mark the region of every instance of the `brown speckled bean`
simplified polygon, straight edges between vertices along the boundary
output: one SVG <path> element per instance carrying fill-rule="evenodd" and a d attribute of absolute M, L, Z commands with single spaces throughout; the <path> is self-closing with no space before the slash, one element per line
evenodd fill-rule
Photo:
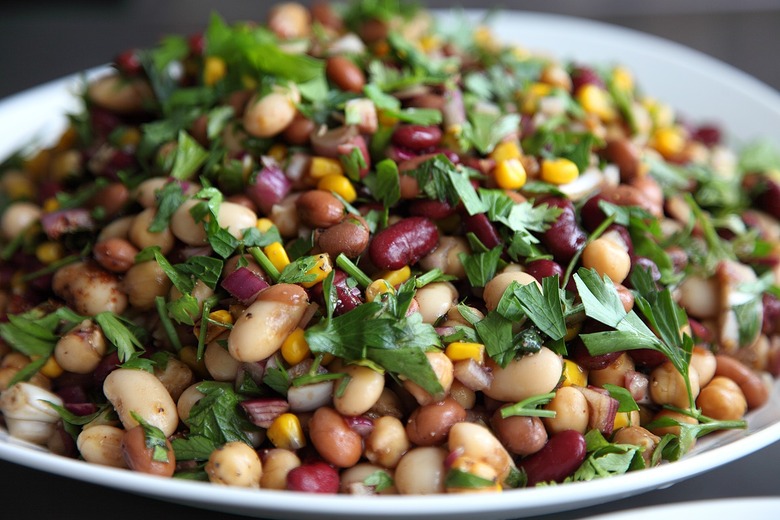
<path fill-rule="evenodd" d="M 109 271 L 117 273 L 124 273 L 134 265 L 135 261 L 135 257 L 139 251 L 136 247 L 127 240 L 120 238 L 110 238 L 106 240 L 96 243 L 93 249 L 93 254 L 97 262 L 104 268 Z"/>
<path fill-rule="evenodd" d="M 769 390 L 760 377 L 748 367 L 736 359 L 726 355 L 716 354 L 717 365 L 715 375 L 718 376 L 723 376 L 732 380 L 739 386 L 743 393 L 747 402 L 749 409 L 754 409 L 766 403 L 769 397 Z"/>
<path fill-rule="evenodd" d="M 394 270 L 416 263 L 419 259 L 431 252 L 437 245 L 439 236 L 437 227 L 429 219 L 422 217 L 408 217 L 386 228 L 375 235 L 369 247 L 369 255 L 372 261 L 378 268 Z"/>
<path fill-rule="evenodd" d="M 459 403 L 449 396 L 443 400 L 425 405 L 418 408 L 411 414 L 406 426 L 406 432 L 410 441 L 419 446 L 435 446 L 445 443 L 450 429 L 455 423 L 466 420 L 466 411 Z"/>
<path fill-rule="evenodd" d="M 315 228 L 328 228 L 340 222 L 344 217 L 344 204 L 331 193 L 324 190 L 312 190 L 303 193 L 298 198 L 296 204 L 297 212 L 301 222 L 310 227 Z"/>
<path fill-rule="evenodd" d="M 327 59 L 326 64 L 326 74 L 328 78 L 340 88 L 345 91 L 357 93 L 361 93 L 365 84 L 365 76 L 362 71 L 355 63 L 345 56 L 332 56 Z"/>
<path fill-rule="evenodd" d="M 341 414 L 329 407 L 321 407 L 315 411 L 309 423 L 309 433 L 312 443 L 319 454 L 329 463 L 339 467 L 350 467 L 357 463 L 362 454 L 362 439 L 358 433 L 351 429 Z"/>

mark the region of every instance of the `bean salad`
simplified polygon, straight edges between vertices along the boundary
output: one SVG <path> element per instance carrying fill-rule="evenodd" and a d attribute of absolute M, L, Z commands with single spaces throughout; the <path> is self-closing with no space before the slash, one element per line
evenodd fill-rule
<path fill-rule="evenodd" d="M 272 8 L 266 20 L 229 23 L 215 13 L 199 35 L 165 37 L 153 48 L 124 50 L 102 73 L 84 79 L 81 109 L 52 146 L 19 152 L 0 163 L 0 422 L 12 436 L 89 463 L 224 485 L 318 493 L 403 494 L 486 492 L 602 478 L 675 462 L 702 436 L 747 427 L 746 413 L 767 404 L 780 364 L 780 158 L 763 142 L 735 149 L 718 126 L 692 121 L 640 87 L 627 64 L 568 62 L 497 41 L 486 22 L 464 18 L 441 24 L 428 12 L 405 2 L 377 0 L 338 5 L 283 3 Z"/>

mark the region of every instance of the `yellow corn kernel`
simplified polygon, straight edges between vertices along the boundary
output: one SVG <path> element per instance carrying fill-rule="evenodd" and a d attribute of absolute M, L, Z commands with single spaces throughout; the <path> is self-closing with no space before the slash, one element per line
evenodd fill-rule
<path fill-rule="evenodd" d="M 564 358 L 563 375 L 563 386 L 579 386 L 583 387 L 587 385 L 587 370 L 573 361 Z"/>
<path fill-rule="evenodd" d="M 511 159 L 519 159 L 523 156 L 518 142 L 514 140 L 506 141 L 497 144 L 493 150 L 489 155 L 496 163 Z"/>
<path fill-rule="evenodd" d="M 654 126 L 654 127 L 658 128 L 671 126 L 674 122 L 675 114 L 673 110 L 670 106 L 650 97 L 646 97 L 641 100 L 641 104 L 647 111 Z"/>
<path fill-rule="evenodd" d="M 315 275 L 315 279 L 307 282 L 301 282 L 300 285 L 307 288 L 311 287 L 324 280 L 326 277 L 333 269 L 329 255 L 325 253 L 317 255 L 317 261 L 315 265 L 305 273 Z"/>
<path fill-rule="evenodd" d="M 613 430 L 629 426 L 639 424 L 633 420 L 636 417 L 632 417 L 632 415 L 639 412 L 618 412 L 615 417 L 613 425 Z"/>
<path fill-rule="evenodd" d="M 280 242 L 274 242 L 263 248 L 263 251 L 277 270 L 281 272 L 290 262 L 288 254 Z"/>
<path fill-rule="evenodd" d="M 309 346 L 305 339 L 303 328 L 298 327 L 282 342 L 281 351 L 282 356 L 287 363 L 291 365 L 298 364 L 309 356 L 310 352 Z"/>
<path fill-rule="evenodd" d="M 501 161 L 497 164 L 493 173 L 495 181 L 499 188 L 510 190 L 515 190 L 520 188 L 525 185 L 527 178 L 526 170 L 520 160 L 516 158 Z"/>
<path fill-rule="evenodd" d="M 582 327 L 582 323 L 576 323 L 567 326 L 566 336 L 564 336 L 564 340 L 568 342 L 576 338 L 580 332 Z"/>
<path fill-rule="evenodd" d="M 305 446 L 306 442 L 300 422 L 297 416 L 291 413 L 284 413 L 275 419 L 267 431 L 267 437 L 276 447 L 281 449 L 296 450 Z"/>
<path fill-rule="evenodd" d="M 436 35 L 430 34 L 422 37 L 419 42 L 421 50 L 426 53 L 430 53 L 436 50 L 441 47 L 441 39 Z"/>
<path fill-rule="evenodd" d="M 626 92 L 633 91 L 635 85 L 633 76 L 630 70 L 622 66 L 617 66 L 612 71 L 612 79 L 616 87 L 620 90 Z"/>
<path fill-rule="evenodd" d="M 365 291 L 367 301 L 371 302 L 379 297 L 384 294 L 392 294 L 395 292 L 394 287 L 385 280 L 380 278 L 376 280 L 369 284 Z"/>
<path fill-rule="evenodd" d="M 6 173 L 2 179 L 2 191 L 8 195 L 12 200 L 31 199 L 35 197 L 35 188 L 34 184 L 29 176 L 19 171 L 14 170 Z"/>
<path fill-rule="evenodd" d="M 62 259 L 64 255 L 64 249 L 61 243 L 48 241 L 40 244 L 36 247 L 35 254 L 37 259 L 42 263 L 47 265 Z"/>
<path fill-rule="evenodd" d="M 378 122 L 381 126 L 386 127 L 393 127 L 399 122 L 398 118 L 389 114 L 383 110 L 378 110 Z"/>
<path fill-rule="evenodd" d="M 258 86 L 257 80 L 251 76 L 246 74 L 241 77 L 241 81 L 244 88 L 248 90 L 256 90 Z"/>
<path fill-rule="evenodd" d="M 56 211 L 61 207 L 58 201 L 55 197 L 50 197 L 43 202 L 42 207 L 44 213 L 48 213 Z"/>
<path fill-rule="evenodd" d="M 283 144 L 277 143 L 271 146 L 267 152 L 267 155 L 271 157 L 275 160 L 280 163 L 284 161 L 287 156 L 287 147 Z"/>
<path fill-rule="evenodd" d="M 538 106 L 539 100 L 549 95 L 552 91 L 552 86 L 548 84 L 538 82 L 530 85 L 527 91 L 522 96 L 522 103 L 521 108 L 522 112 L 527 114 L 535 112 Z"/>
<path fill-rule="evenodd" d="M 123 132 L 118 141 L 121 146 L 136 146 L 140 143 L 141 137 L 141 133 L 139 129 L 135 127 L 129 127 Z"/>
<path fill-rule="evenodd" d="M 309 175 L 313 178 L 320 179 L 328 175 L 343 175 L 344 173 L 343 167 L 339 161 L 333 158 L 315 156 L 311 158 L 311 161 L 309 171 Z"/>
<path fill-rule="evenodd" d="M 224 78 L 227 72 L 226 62 L 221 58 L 214 56 L 210 56 L 205 59 L 203 70 L 203 83 L 208 86 L 213 86 L 223 78 Z"/>
<path fill-rule="evenodd" d="M 396 287 L 408 280 L 411 275 L 411 270 L 407 265 L 397 270 L 390 270 L 381 272 L 375 276 L 374 280 L 383 279 L 389 284 L 394 287 Z"/>
<path fill-rule="evenodd" d="M 50 356 L 42 367 L 39 371 L 41 374 L 49 378 L 56 378 L 60 376 L 64 372 L 63 368 L 59 365 L 54 357 Z"/>
<path fill-rule="evenodd" d="M 481 364 L 484 362 L 485 345 L 479 343 L 461 342 L 455 342 L 448 345 L 445 350 L 445 354 L 450 360 L 454 362 L 472 359 Z"/>
<path fill-rule="evenodd" d="M 662 155 L 666 158 L 671 158 L 676 156 L 684 150 L 686 143 L 686 138 L 681 128 L 672 126 L 657 129 L 653 134 L 651 140 L 651 145 Z"/>
<path fill-rule="evenodd" d="M 228 325 L 233 325 L 233 318 L 228 310 L 218 310 L 210 313 L 209 315 L 209 319 L 215 322 Z"/>
<path fill-rule="evenodd" d="M 541 175 L 541 179 L 545 182 L 552 184 L 559 185 L 567 184 L 575 180 L 579 175 L 579 170 L 576 164 L 572 160 L 562 158 L 546 160 L 542 161 Z"/>
<path fill-rule="evenodd" d="M 330 191 L 338 195 L 348 203 L 354 202 L 357 198 L 357 194 L 355 188 L 346 176 L 339 174 L 328 174 L 321 178 L 317 184 L 317 189 L 328 191 Z"/>
<path fill-rule="evenodd" d="M 486 26 L 480 26 L 475 29 L 473 36 L 474 42 L 480 48 L 491 51 L 499 51 L 500 46 L 490 29 Z"/>
<path fill-rule="evenodd" d="M 594 84 L 587 84 L 577 89 L 576 98 L 585 111 L 596 116 L 603 121 L 607 122 L 612 121 L 616 118 L 617 113 L 606 90 Z"/>
<path fill-rule="evenodd" d="M 271 219 L 267 218 L 261 218 L 257 220 L 256 226 L 259 231 L 264 232 L 268 232 L 275 224 Z"/>

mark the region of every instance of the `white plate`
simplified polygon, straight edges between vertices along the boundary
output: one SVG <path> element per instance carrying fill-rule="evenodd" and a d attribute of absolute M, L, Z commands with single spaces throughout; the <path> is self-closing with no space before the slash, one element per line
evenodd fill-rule
<path fill-rule="evenodd" d="M 530 516 L 578 508 L 623 498 L 669 485 L 740 458 L 780 439 L 780 387 L 775 387 L 768 405 L 750 414 L 748 431 L 725 432 L 700 441 L 693 453 L 680 462 L 609 479 L 559 486 L 509 491 L 490 495 L 450 495 L 415 497 L 382 497 L 330 496 L 225 488 L 203 483 L 156 478 L 132 472 L 101 467 L 56 456 L 18 444 L 0 432 L 0 458 L 51 473 L 174 502 L 252 516 L 299 519 L 348 518 L 464 518 L 478 516 L 483 519 Z M 780 94 L 735 69 L 702 54 L 664 40 L 596 22 L 550 15 L 506 12 L 497 17 L 493 25 L 499 38 L 588 63 L 623 63 L 633 70 L 643 90 L 672 105 L 691 119 L 721 122 L 742 141 L 763 137 L 780 145 Z M 77 106 L 70 94 L 78 77 L 70 77 L 0 101 L 0 159 L 33 137 L 45 142 L 61 130 L 65 119 L 56 115 Z"/>
<path fill-rule="evenodd" d="M 751 497 L 749 498 L 712 500 L 706 501 L 696 501 L 633 509 L 609 514 L 590 517 L 584 520 L 656 520 L 663 518 L 747 518 L 753 520 L 776 520 L 780 511 L 780 498 Z"/>

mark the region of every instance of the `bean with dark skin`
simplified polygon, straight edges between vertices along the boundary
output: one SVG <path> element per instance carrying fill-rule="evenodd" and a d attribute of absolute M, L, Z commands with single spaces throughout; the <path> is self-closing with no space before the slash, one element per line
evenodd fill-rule
<path fill-rule="evenodd" d="M 89 201 L 88 206 L 92 208 L 101 207 L 107 219 L 120 213 L 128 203 L 130 196 L 128 188 L 122 182 L 116 182 L 107 185 L 96 193 Z"/>
<path fill-rule="evenodd" d="M 120 238 L 110 238 L 103 241 L 96 243 L 93 249 L 93 254 L 97 262 L 104 268 L 109 271 L 117 273 L 124 273 L 134 265 L 135 261 L 135 256 L 140 252 L 137 248 L 127 240 Z"/>
<path fill-rule="evenodd" d="M 427 126 L 407 124 L 397 127 L 392 136 L 392 143 L 413 150 L 424 150 L 431 147 L 436 146 L 440 143 L 442 137 L 442 133 L 440 128 L 436 126 Z"/>
<path fill-rule="evenodd" d="M 309 423 L 309 434 L 312 444 L 322 458 L 335 466 L 344 468 L 352 466 L 357 463 L 362 454 L 362 437 L 351 428 L 343 416 L 332 408 L 323 406 L 315 411 Z"/>
<path fill-rule="evenodd" d="M 322 251 L 329 254 L 330 258 L 337 258 L 339 254 L 343 253 L 347 258 L 354 259 L 361 255 L 365 250 L 369 243 L 370 233 L 365 221 L 361 217 L 353 215 L 348 215 L 340 222 L 320 232 L 316 235 L 316 243 Z"/>
<path fill-rule="evenodd" d="M 448 397 L 443 400 L 425 405 L 415 409 L 411 415 L 406 425 L 407 436 L 412 443 L 421 446 L 437 446 L 445 443 L 451 427 L 456 423 L 466 420 L 466 410 L 456 401 L 452 397 Z"/>
<path fill-rule="evenodd" d="M 317 462 L 306 463 L 290 470 L 286 480 L 288 490 L 313 493 L 334 494 L 338 492 L 340 482 L 339 475 L 336 469 L 322 461 L 315 461 Z"/>
<path fill-rule="evenodd" d="M 493 248 L 503 243 L 502 240 L 494 226 L 482 212 L 478 214 L 464 216 L 463 221 L 466 232 L 474 233 L 479 240 L 488 248 Z"/>
<path fill-rule="evenodd" d="M 426 199 L 420 199 L 412 200 L 409 206 L 409 213 L 414 216 L 423 216 L 435 220 L 446 218 L 451 216 L 456 213 L 456 208 L 452 207 L 449 203 L 445 201 Z"/>
<path fill-rule="evenodd" d="M 337 298 L 334 310 L 334 315 L 340 315 L 353 309 L 363 303 L 362 294 L 359 287 L 350 287 L 347 283 L 347 275 L 342 271 L 338 269 L 334 269 L 333 287 L 335 288 Z M 309 289 L 310 298 L 319 304 L 324 306 L 324 300 L 322 282 L 320 282 Z"/>
<path fill-rule="evenodd" d="M 548 439 L 548 434 L 540 417 L 520 416 L 511 416 L 504 419 L 501 414 L 501 409 L 497 409 L 491 418 L 491 425 L 497 437 L 509 452 L 518 455 L 527 456 L 537 452 L 544 447 Z"/>
<path fill-rule="evenodd" d="M 316 127 L 315 123 L 311 120 L 298 114 L 288 126 L 283 131 L 281 135 L 282 137 L 288 144 L 296 146 L 302 146 L 308 144 L 310 138 Z"/>
<path fill-rule="evenodd" d="M 761 377 L 740 361 L 732 357 L 722 354 L 716 354 L 717 365 L 715 375 L 728 378 L 735 382 L 739 386 L 743 393 L 747 402 L 748 408 L 752 410 L 765 404 L 769 398 L 769 389 L 764 383 Z"/>
<path fill-rule="evenodd" d="M 344 217 L 344 204 L 329 191 L 321 190 L 311 190 L 303 193 L 297 200 L 296 204 L 298 215 L 302 223 L 313 228 L 328 228 L 342 221 Z"/>
<path fill-rule="evenodd" d="M 633 179 L 639 174 L 641 165 L 641 151 L 638 145 L 629 139 L 625 138 L 608 140 L 604 152 L 605 157 L 617 166 L 620 172 L 621 179 L 625 182 Z"/>
<path fill-rule="evenodd" d="M 121 444 L 123 456 L 129 468 L 135 471 L 168 477 L 172 476 L 176 468 L 176 463 L 174 451 L 170 443 L 166 438 L 165 442 L 167 453 L 167 462 L 155 460 L 153 457 L 153 448 L 149 448 L 146 444 L 146 436 L 143 427 L 138 425 L 125 432 L 122 439 Z"/>
<path fill-rule="evenodd" d="M 556 197 L 549 197 L 540 201 L 552 207 L 557 207 L 563 210 L 555 222 L 541 235 L 541 240 L 553 256 L 555 260 L 563 265 L 569 263 L 576 253 L 584 247 L 587 241 L 587 236 L 577 222 L 573 204 L 570 200 Z"/>
<path fill-rule="evenodd" d="M 560 280 L 562 280 L 564 275 L 564 271 L 561 265 L 549 259 L 539 259 L 527 263 L 525 267 L 525 271 L 541 282 L 543 278 L 558 275 Z"/>
<path fill-rule="evenodd" d="M 327 59 L 325 68 L 327 77 L 340 88 L 345 91 L 357 93 L 361 93 L 365 84 L 365 76 L 363 72 L 355 63 L 345 56 L 332 56 Z"/>
<path fill-rule="evenodd" d="M 527 487 L 532 487 L 539 483 L 546 482 L 561 482 L 581 465 L 587 454 L 586 441 L 582 434 L 574 430 L 566 430 L 551 437 L 542 449 L 529 457 L 519 461 L 518 468 L 525 471 L 527 478 Z"/>
<path fill-rule="evenodd" d="M 369 246 L 369 256 L 374 265 L 380 269 L 394 270 L 416 263 L 421 258 L 431 252 L 437 245 L 439 236 L 437 226 L 430 220 L 423 217 L 408 217 L 382 230 L 375 235 Z"/>

